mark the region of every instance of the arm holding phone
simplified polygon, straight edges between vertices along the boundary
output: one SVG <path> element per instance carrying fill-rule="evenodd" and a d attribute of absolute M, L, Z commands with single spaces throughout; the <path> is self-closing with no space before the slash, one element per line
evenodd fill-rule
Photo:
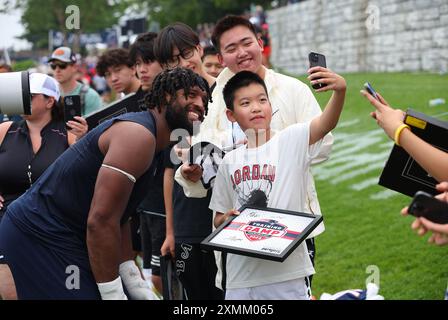
<path fill-rule="evenodd" d="M 362 89 L 361 94 L 375 107 L 375 111 L 369 113 L 372 117 L 391 139 L 396 141 L 414 160 L 438 181 L 448 181 L 448 153 L 434 147 L 417 136 L 413 134 L 409 127 L 404 126 L 404 120 L 405 112 L 398 109 L 393 109 L 381 95 L 377 92 L 378 100 L 376 99 L 366 91 Z"/>
<path fill-rule="evenodd" d="M 77 141 L 88 132 L 88 125 L 86 120 L 81 116 L 81 101 L 79 95 L 73 95 L 71 96 L 65 96 L 63 100 L 64 102 L 64 117 L 68 134 L 69 144 L 71 145 Z"/>
<path fill-rule="evenodd" d="M 88 126 L 87 122 L 83 117 L 79 116 L 76 116 L 71 120 L 65 123 L 68 129 L 69 143 L 70 145 L 74 143 L 84 136 L 88 131 Z"/>
<path fill-rule="evenodd" d="M 412 229 L 417 231 L 418 235 L 423 236 L 428 232 L 432 232 L 431 236 L 428 240 L 429 243 L 433 243 L 437 245 L 448 245 L 448 224 L 442 224 L 433 222 L 423 217 L 417 217 L 411 225 Z M 437 190 L 443 192 L 434 198 L 448 203 L 448 182 L 442 182 L 436 186 Z M 408 207 L 406 207 L 401 210 L 402 215 L 408 215 L 409 213 Z M 448 215 L 448 211 L 443 213 Z"/>

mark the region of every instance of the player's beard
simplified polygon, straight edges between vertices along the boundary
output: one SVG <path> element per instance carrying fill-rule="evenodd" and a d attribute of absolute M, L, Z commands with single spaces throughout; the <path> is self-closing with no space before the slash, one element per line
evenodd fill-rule
<path fill-rule="evenodd" d="M 192 122 L 188 118 L 188 111 L 186 107 L 187 106 L 183 106 L 176 102 L 169 103 L 167 106 L 165 117 L 168 125 L 171 131 L 178 129 L 183 129 L 187 130 L 190 136 L 193 135 L 193 126 Z"/>

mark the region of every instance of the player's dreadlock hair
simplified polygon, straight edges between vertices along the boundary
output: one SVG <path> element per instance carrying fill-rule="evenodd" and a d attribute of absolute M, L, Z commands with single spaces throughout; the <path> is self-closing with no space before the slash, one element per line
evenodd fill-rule
<path fill-rule="evenodd" d="M 206 98 L 204 100 L 205 115 L 207 114 L 208 108 L 208 102 L 212 102 L 210 88 L 206 80 L 191 70 L 185 68 L 177 67 L 170 70 L 165 70 L 158 74 L 153 83 L 151 91 L 145 97 L 145 103 L 149 109 L 157 108 L 161 112 L 161 107 L 171 103 L 176 97 L 176 92 L 181 89 L 183 89 L 187 97 L 190 91 L 193 87 L 198 87 L 207 94 Z M 167 94 L 171 96 L 172 101 L 167 101 Z"/>

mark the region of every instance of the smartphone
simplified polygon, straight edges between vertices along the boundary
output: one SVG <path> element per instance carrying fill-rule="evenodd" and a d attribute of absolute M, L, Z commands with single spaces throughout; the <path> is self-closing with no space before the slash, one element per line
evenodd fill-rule
<path fill-rule="evenodd" d="M 364 83 L 364 86 L 366 90 L 367 90 L 369 94 L 373 96 L 376 100 L 380 101 L 380 100 L 376 92 L 373 88 L 369 82 L 365 82 L 367 83 Z"/>
<path fill-rule="evenodd" d="M 317 53 L 313 52 L 310 52 L 309 55 L 309 60 L 310 68 L 317 66 L 320 66 L 326 68 L 326 60 L 324 55 L 322 54 Z M 312 85 L 313 89 L 319 89 L 324 87 L 327 85 L 320 83 Z M 319 78 L 318 78 L 314 80 L 321 79 Z"/>
<path fill-rule="evenodd" d="M 81 105 L 80 96 L 78 95 L 73 95 L 71 96 L 65 96 L 64 99 L 64 118 L 65 122 L 70 121 L 77 121 L 73 118 L 76 116 L 81 116 Z M 69 131 L 71 129 L 67 126 L 66 126 Z"/>
<path fill-rule="evenodd" d="M 418 191 L 415 195 L 408 209 L 409 213 L 417 217 L 424 217 L 433 222 L 440 224 L 448 224 L 448 203 L 435 198 L 430 194 L 422 191 Z"/>

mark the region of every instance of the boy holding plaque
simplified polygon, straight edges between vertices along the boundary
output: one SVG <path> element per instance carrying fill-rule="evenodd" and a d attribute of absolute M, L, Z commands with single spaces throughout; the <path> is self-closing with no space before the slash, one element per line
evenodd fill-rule
<path fill-rule="evenodd" d="M 276 134 L 270 128 L 272 110 L 265 83 L 257 74 L 247 71 L 240 72 L 230 79 L 224 88 L 223 93 L 227 108 L 226 112 L 229 120 L 238 123 L 247 136 L 248 144 L 227 154 L 219 168 L 210 205 L 211 210 L 216 211 L 215 226 L 219 226 L 233 214 L 239 214 L 235 210 L 245 204 L 249 204 L 293 211 L 307 212 L 306 199 L 307 172 L 313 158 L 318 155 L 323 137 L 336 126 L 344 103 L 346 87 L 345 79 L 322 66 L 309 69 L 311 84 L 322 83 L 326 85 L 317 92 L 333 90 L 333 94 L 322 114 L 307 123 L 294 124 Z M 303 243 L 282 263 L 233 254 L 227 254 L 227 284 L 226 299 L 310 299 L 309 292 L 304 279 L 315 272 L 307 252 L 306 245 Z"/>

